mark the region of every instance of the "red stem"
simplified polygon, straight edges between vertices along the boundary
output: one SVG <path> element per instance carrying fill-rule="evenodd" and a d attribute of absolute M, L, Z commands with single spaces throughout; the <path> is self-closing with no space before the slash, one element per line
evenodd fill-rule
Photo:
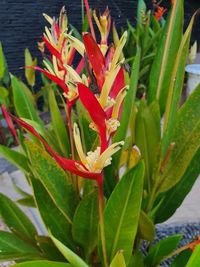
<path fill-rule="evenodd" d="M 90 10 L 88 0 L 84 0 L 86 10 L 88 18 L 89 23 L 92 36 L 95 41 L 96 41 L 96 38 L 93 25 L 92 20 L 90 13 Z"/>

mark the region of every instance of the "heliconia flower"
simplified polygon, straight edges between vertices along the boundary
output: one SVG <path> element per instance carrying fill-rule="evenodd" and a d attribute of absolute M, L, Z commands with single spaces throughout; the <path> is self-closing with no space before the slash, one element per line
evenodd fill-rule
<path fill-rule="evenodd" d="M 94 9 L 93 16 L 95 21 L 100 32 L 101 38 L 101 45 L 105 45 L 107 46 L 108 37 L 110 32 L 111 22 L 111 18 L 110 13 L 108 7 L 107 7 L 104 12 L 103 14 L 98 16 L 95 10 Z"/>
<path fill-rule="evenodd" d="M 63 7 L 60 12 L 60 15 L 58 20 L 57 20 L 54 18 L 49 17 L 47 14 L 42 14 L 49 23 L 51 27 L 50 29 L 47 27 L 45 27 L 44 39 L 49 43 L 50 43 L 52 47 L 53 47 L 58 51 L 60 52 L 61 51 L 65 41 L 64 34 L 68 29 L 68 21 L 66 12 L 65 7 Z"/>
<path fill-rule="evenodd" d="M 95 151 L 91 151 L 87 153 L 87 155 L 84 154 L 81 141 L 80 134 L 77 124 L 74 124 L 74 138 L 75 144 L 80 160 L 80 161 L 75 160 L 67 159 L 57 154 L 39 134 L 33 127 L 21 119 L 17 118 L 12 115 L 10 115 L 16 122 L 26 130 L 36 137 L 41 142 L 56 161 L 63 169 L 81 177 L 94 180 L 98 183 L 102 183 L 101 178 L 102 180 L 102 172 L 104 168 L 110 164 L 112 159 L 111 156 L 115 153 L 124 145 L 123 141 L 115 143 L 108 147 L 101 153 L 100 147 L 97 147 Z"/>
<path fill-rule="evenodd" d="M 87 56 L 91 65 L 98 83 L 100 91 L 101 91 L 100 101 L 103 107 L 104 106 L 106 105 L 106 101 L 108 97 L 111 90 L 112 86 L 119 71 L 123 60 L 120 63 L 119 59 L 127 38 L 127 32 L 124 32 L 115 50 L 111 50 L 111 54 L 109 56 L 110 61 L 109 63 L 107 58 L 106 61 L 98 45 L 89 33 L 84 33 L 83 36 L 84 43 L 86 50 Z"/>
<path fill-rule="evenodd" d="M 96 97 L 88 87 L 83 84 L 79 83 L 78 86 L 79 97 L 81 101 L 89 113 L 90 116 L 92 120 L 92 122 L 90 125 L 91 128 L 96 131 L 99 132 L 100 136 L 101 146 L 101 152 L 103 152 L 107 147 L 109 143 L 110 139 L 114 133 L 120 125 L 120 123 L 118 119 L 118 113 L 119 115 L 121 105 L 126 94 L 127 88 L 125 87 L 120 90 L 116 98 L 116 100 L 113 104 L 111 111 L 112 112 L 108 115 L 104 110 Z"/>

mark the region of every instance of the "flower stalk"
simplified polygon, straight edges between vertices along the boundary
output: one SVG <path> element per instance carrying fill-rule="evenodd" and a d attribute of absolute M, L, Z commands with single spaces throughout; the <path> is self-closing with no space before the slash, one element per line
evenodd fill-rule
<path fill-rule="evenodd" d="M 103 210 L 104 206 L 104 200 L 103 183 L 103 174 L 101 174 L 100 177 L 99 181 L 97 182 L 98 186 L 98 194 L 99 212 L 99 219 L 100 235 L 101 239 L 102 249 L 104 264 L 105 267 L 108 267 L 108 263 L 106 249 L 105 231 L 104 226 Z"/>

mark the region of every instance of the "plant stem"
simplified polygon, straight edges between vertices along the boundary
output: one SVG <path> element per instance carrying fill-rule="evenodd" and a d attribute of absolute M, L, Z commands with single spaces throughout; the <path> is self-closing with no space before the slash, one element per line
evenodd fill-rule
<path fill-rule="evenodd" d="M 156 195 L 156 191 L 157 187 L 156 184 L 155 184 L 151 192 L 150 198 L 148 202 L 148 204 L 146 210 L 147 213 L 150 212 L 153 206 L 155 199 Z"/>
<path fill-rule="evenodd" d="M 106 251 L 106 247 L 105 234 L 104 227 L 103 210 L 104 201 L 103 184 L 103 175 L 101 174 L 100 178 L 97 182 L 98 186 L 98 192 L 99 210 L 99 218 L 100 232 L 102 247 L 103 256 L 104 264 L 105 267 L 108 267 L 107 255 Z"/>
<path fill-rule="evenodd" d="M 88 0 L 84 0 L 86 10 L 88 18 L 90 28 L 92 36 L 96 42 L 96 39 L 93 25 L 92 20 L 90 13 L 90 8 L 89 7 Z"/>

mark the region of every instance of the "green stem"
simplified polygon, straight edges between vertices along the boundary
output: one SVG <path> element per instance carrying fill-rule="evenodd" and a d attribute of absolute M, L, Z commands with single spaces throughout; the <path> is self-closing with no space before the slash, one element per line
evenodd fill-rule
<path fill-rule="evenodd" d="M 107 255 L 106 251 L 106 247 L 105 234 L 104 227 L 103 210 L 104 201 L 103 184 L 103 177 L 102 173 L 98 182 L 97 180 L 98 188 L 98 192 L 99 210 L 99 218 L 100 232 L 102 247 L 103 256 L 104 264 L 105 267 L 108 267 Z"/>
<path fill-rule="evenodd" d="M 74 149 L 73 134 L 72 122 L 71 117 L 71 109 L 72 109 L 71 105 L 67 105 L 68 109 L 68 125 L 70 140 L 71 151 L 72 159 L 75 160 L 75 151 Z M 78 178 L 72 174 L 71 173 L 72 183 L 74 184 L 77 191 L 77 192 L 79 191 L 78 188 Z"/>
<path fill-rule="evenodd" d="M 146 211 L 147 213 L 150 212 L 153 206 L 156 196 L 156 191 L 157 187 L 156 184 L 155 184 L 151 192 L 150 198 L 147 205 Z"/>

